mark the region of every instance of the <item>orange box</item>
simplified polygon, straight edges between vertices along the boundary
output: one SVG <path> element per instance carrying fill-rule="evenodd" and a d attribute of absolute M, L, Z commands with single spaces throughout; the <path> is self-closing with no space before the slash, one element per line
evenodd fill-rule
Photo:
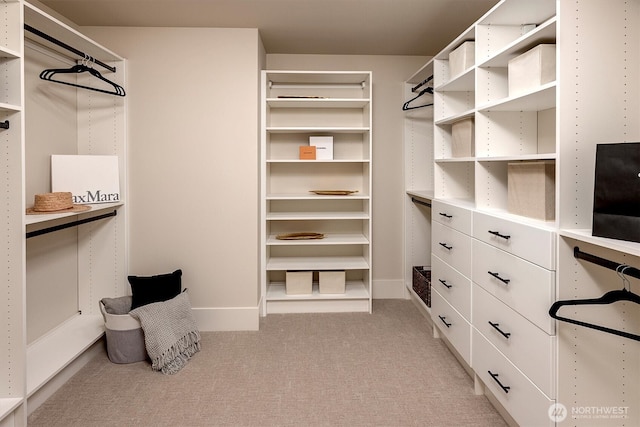
<path fill-rule="evenodd" d="M 316 160 L 316 147 L 314 146 L 299 146 L 299 159 L 304 160 Z"/>

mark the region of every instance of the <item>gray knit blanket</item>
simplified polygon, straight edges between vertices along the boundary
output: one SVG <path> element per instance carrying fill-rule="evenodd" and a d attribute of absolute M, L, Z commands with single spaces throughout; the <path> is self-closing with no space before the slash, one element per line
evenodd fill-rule
<path fill-rule="evenodd" d="M 148 304 L 137 308 L 128 313 L 139 320 L 144 333 L 146 350 L 152 362 L 152 369 L 167 374 L 174 374 L 180 371 L 186 364 L 190 357 L 200 350 L 200 334 L 193 316 L 187 292 L 183 292 L 169 301 Z"/>

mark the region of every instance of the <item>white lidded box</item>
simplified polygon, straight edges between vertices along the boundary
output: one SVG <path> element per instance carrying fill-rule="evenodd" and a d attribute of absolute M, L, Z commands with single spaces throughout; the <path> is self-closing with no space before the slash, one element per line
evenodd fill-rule
<path fill-rule="evenodd" d="M 510 60 L 508 64 L 508 76 L 509 96 L 515 96 L 535 89 L 556 79 L 556 44 L 541 44 Z"/>
<path fill-rule="evenodd" d="M 312 294 L 312 279 L 313 271 L 286 271 L 286 294 L 291 295 Z"/>
<path fill-rule="evenodd" d="M 508 163 L 508 211 L 515 214 L 547 221 L 555 220 L 555 161 L 522 161 Z"/>
<path fill-rule="evenodd" d="M 452 125 L 452 132 L 451 143 L 452 157 L 470 157 L 474 156 L 474 145 L 475 141 L 474 136 L 474 118 L 467 118 L 454 122 Z"/>
<path fill-rule="evenodd" d="M 316 152 L 316 160 L 333 160 L 333 136 L 309 136 L 309 146 L 315 146 Z"/>
<path fill-rule="evenodd" d="M 334 294 L 345 293 L 345 271 L 319 271 L 319 292 L 322 294 Z"/>
<path fill-rule="evenodd" d="M 449 54 L 449 61 L 450 77 L 452 78 L 462 73 L 474 65 L 475 61 L 475 42 L 471 41 L 467 41 L 463 43 Z"/>

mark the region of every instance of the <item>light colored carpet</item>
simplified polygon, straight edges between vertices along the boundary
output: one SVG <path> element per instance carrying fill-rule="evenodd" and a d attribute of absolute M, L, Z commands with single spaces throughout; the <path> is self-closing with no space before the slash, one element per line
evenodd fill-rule
<path fill-rule="evenodd" d="M 28 418 L 29 427 L 114 426 L 453 426 L 495 427 L 507 425 L 485 397 L 474 395 L 472 380 L 441 341 L 433 338 L 430 325 L 410 300 L 374 300 L 373 314 L 361 313 L 270 315 L 260 320 L 260 332 L 202 332 L 202 348 L 177 375 L 169 376 L 152 371 L 148 362 L 125 365 L 111 364 L 105 355 L 97 356 Z"/>

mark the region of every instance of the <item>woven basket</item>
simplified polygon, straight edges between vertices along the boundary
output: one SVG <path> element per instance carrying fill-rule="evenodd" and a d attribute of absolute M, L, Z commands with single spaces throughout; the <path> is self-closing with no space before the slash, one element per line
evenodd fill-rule
<path fill-rule="evenodd" d="M 422 266 L 413 266 L 413 289 L 426 305 L 427 307 L 431 307 L 431 271 Z"/>

